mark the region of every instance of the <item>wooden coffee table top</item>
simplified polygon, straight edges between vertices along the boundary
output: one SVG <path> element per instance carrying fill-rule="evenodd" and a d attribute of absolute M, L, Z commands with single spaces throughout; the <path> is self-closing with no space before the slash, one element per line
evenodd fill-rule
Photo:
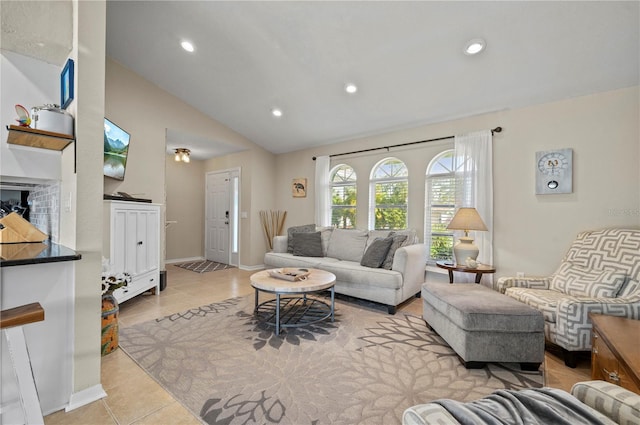
<path fill-rule="evenodd" d="M 250 277 L 251 285 L 258 290 L 277 293 L 302 293 L 319 291 L 325 289 L 331 288 L 335 283 L 336 276 L 329 272 L 317 269 L 307 269 L 310 273 L 305 280 L 297 281 L 290 281 L 270 276 L 268 270 L 264 270 L 256 273 Z"/>

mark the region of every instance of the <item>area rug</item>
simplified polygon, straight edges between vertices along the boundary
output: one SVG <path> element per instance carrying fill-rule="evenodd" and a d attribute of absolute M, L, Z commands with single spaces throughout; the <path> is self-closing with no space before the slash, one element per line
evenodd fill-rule
<path fill-rule="evenodd" d="M 389 315 L 377 305 L 337 299 L 335 322 L 324 321 L 301 328 L 286 328 L 276 337 L 273 326 L 257 322 L 253 314 L 254 296 L 227 300 L 136 325 L 120 329 L 120 345 L 129 356 L 205 424 L 399 424 L 404 410 L 413 405 L 440 398 L 468 401 L 485 396 L 497 389 L 517 389 L 543 386 L 542 371 L 521 371 L 518 364 L 492 364 L 483 369 L 468 370 L 463 367 L 454 353 L 441 338 L 428 329 L 421 317 L 400 313 Z"/>
<path fill-rule="evenodd" d="M 208 260 L 203 260 L 205 261 L 200 261 L 178 264 L 175 266 L 195 272 L 200 273 L 210 272 L 232 268 L 236 268 L 230 265 L 216 262 Z"/>

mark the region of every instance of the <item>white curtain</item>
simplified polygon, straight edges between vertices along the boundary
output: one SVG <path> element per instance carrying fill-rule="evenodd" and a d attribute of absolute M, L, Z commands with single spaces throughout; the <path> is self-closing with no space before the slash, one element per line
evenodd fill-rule
<path fill-rule="evenodd" d="M 331 206 L 330 187 L 329 177 L 330 157 L 328 156 L 321 156 L 316 158 L 315 181 L 315 220 L 316 226 L 330 226 L 330 210 Z"/>
<path fill-rule="evenodd" d="M 472 231 L 469 236 L 474 238 L 475 243 L 479 249 L 479 255 L 477 260 L 481 263 L 493 265 L 493 181 L 492 158 L 492 134 L 490 130 L 485 130 L 462 135 L 456 135 L 454 140 L 455 144 L 456 174 L 456 207 L 475 207 L 489 231 Z M 475 275 L 464 273 L 456 273 L 456 281 L 468 281 L 473 282 Z M 483 274 L 482 283 L 488 286 L 493 286 L 492 274 Z"/>

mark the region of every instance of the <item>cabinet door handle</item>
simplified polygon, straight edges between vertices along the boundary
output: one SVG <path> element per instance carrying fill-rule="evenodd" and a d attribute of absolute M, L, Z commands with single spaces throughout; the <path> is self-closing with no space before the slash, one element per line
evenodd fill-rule
<path fill-rule="evenodd" d="M 594 354 L 598 354 L 598 350 L 597 347 L 593 347 L 593 352 Z"/>
<path fill-rule="evenodd" d="M 608 378 L 612 381 L 617 383 L 618 382 L 620 381 L 620 378 L 617 372 L 615 371 L 610 372 L 603 368 L 603 371 Z"/>
<path fill-rule="evenodd" d="M 143 245 L 143 241 L 138 241 L 137 245 Z"/>

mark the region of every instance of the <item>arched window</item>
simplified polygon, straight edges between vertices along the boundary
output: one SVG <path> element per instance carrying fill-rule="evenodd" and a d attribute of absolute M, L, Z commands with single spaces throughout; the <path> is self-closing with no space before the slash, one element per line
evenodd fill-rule
<path fill-rule="evenodd" d="M 349 229 L 356 227 L 356 174 L 352 167 L 342 164 L 335 167 L 330 174 L 331 200 L 331 225 L 339 228 Z"/>
<path fill-rule="evenodd" d="M 433 159 L 427 168 L 425 188 L 426 192 L 425 201 L 425 242 L 430 246 L 429 259 L 433 262 L 441 260 L 453 260 L 453 244 L 454 238 L 452 230 L 447 230 L 447 226 L 455 214 L 456 188 L 456 180 L 455 169 L 457 165 L 454 159 L 454 150 L 448 150 L 441 153 Z"/>
<path fill-rule="evenodd" d="M 396 158 L 388 158 L 378 163 L 373 169 L 370 181 L 370 201 L 369 228 L 385 230 L 392 229 L 404 229 L 407 227 L 408 193 L 408 171 L 406 165 L 400 160 Z"/>

